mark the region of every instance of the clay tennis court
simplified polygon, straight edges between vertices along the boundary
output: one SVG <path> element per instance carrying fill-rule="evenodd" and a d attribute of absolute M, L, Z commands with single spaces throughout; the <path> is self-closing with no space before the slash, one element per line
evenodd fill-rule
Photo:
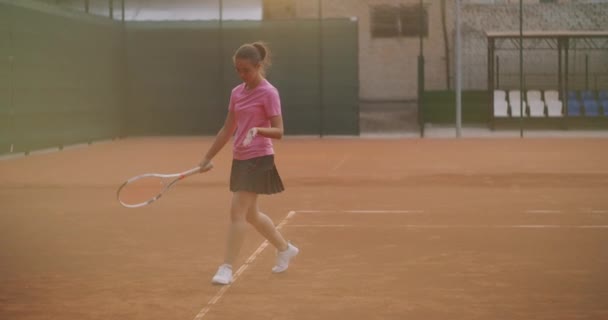
<path fill-rule="evenodd" d="M 209 138 L 136 138 L 0 161 L 0 319 L 352 319 L 608 319 L 608 139 L 400 139 L 287 139 L 276 143 L 276 161 L 288 190 L 280 195 L 262 197 L 260 206 L 302 251 L 285 274 L 272 275 L 274 249 L 265 246 L 261 237 L 250 228 L 241 254 L 236 280 L 230 287 L 212 286 L 210 280 L 222 259 L 228 222 L 230 150 L 227 146 L 216 159 L 214 171 L 184 180 L 154 205 L 138 209 L 125 209 L 115 199 L 115 190 L 127 177 L 146 172 L 179 172 L 195 165 L 213 140 Z"/>

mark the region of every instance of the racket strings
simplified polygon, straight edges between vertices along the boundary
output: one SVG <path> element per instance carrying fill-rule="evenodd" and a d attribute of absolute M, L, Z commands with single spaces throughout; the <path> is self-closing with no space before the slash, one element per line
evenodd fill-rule
<path fill-rule="evenodd" d="M 119 200 L 124 203 L 130 205 L 135 205 L 145 203 L 156 198 L 160 194 L 161 194 L 169 184 L 171 180 L 157 177 L 145 177 L 133 181 L 122 188 L 119 194 Z"/>
<path fill-rule="evenodd" d="M 149 204 L 160 198 L 163 193 L 173 186 L 176 182 L 185 178 L 201 172 L 201 168 L 197 166 L 189 170 L 176 174 L 155 174 L 151 173 L 135 177 L 129 180 L 119 188 L 117 196 L 119 201 L 123 206 L 132 208 L 141 207 Z M 208 170 L 213 166 L 210 164 Z"/>

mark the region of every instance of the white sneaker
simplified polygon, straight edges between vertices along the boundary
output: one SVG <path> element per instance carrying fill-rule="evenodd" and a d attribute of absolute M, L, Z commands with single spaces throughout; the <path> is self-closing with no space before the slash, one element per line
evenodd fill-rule
<path fill-rule="evenodd" d="M 212 279 L 212 284 L 226 285 L 231 283 L 233 279 L 232 273 L 232 269 L 231 265 L 226 264 L 222 264 L 218 269 L 218 270 L 215 275 Z"/>
<path fill-rule="evenodd" d="M 272 269 L 272 273 L 281 273 L 287 270 L 291 259 L 298 255 L 299 249 L 288 242 L 288 247 L 285 251 L 277 252 L 276 265 Z"/>

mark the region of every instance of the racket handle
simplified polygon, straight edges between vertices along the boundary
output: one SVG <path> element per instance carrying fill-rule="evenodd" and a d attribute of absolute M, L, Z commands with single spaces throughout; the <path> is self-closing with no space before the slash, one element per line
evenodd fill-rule
<path fill-rule="evenodd" d="M 210 170 L 213 169 L 214 165 L 212 164 L 214 163 L 208 162 L 204 168 L 201 166 L 200 165 L 193 169 L 194 171 L 195 169 L 200 173 L 205 172 Z"/>

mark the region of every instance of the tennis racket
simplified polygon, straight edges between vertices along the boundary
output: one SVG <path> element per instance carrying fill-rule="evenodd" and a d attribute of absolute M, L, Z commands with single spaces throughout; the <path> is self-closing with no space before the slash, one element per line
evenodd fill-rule
<path fill-rule="evenodd" d="M 122 206 L 129 208 L 137 208 L 152 204 L 179 181 L 201 172 L 201 167 L 198 166 L 183 172 L 172 174 L 149 173 L 136 176 L 123 183 L 117 190 L 117 199 Z M 212 165 L 210 165 L 207 169 L 211 169 Z"/>

